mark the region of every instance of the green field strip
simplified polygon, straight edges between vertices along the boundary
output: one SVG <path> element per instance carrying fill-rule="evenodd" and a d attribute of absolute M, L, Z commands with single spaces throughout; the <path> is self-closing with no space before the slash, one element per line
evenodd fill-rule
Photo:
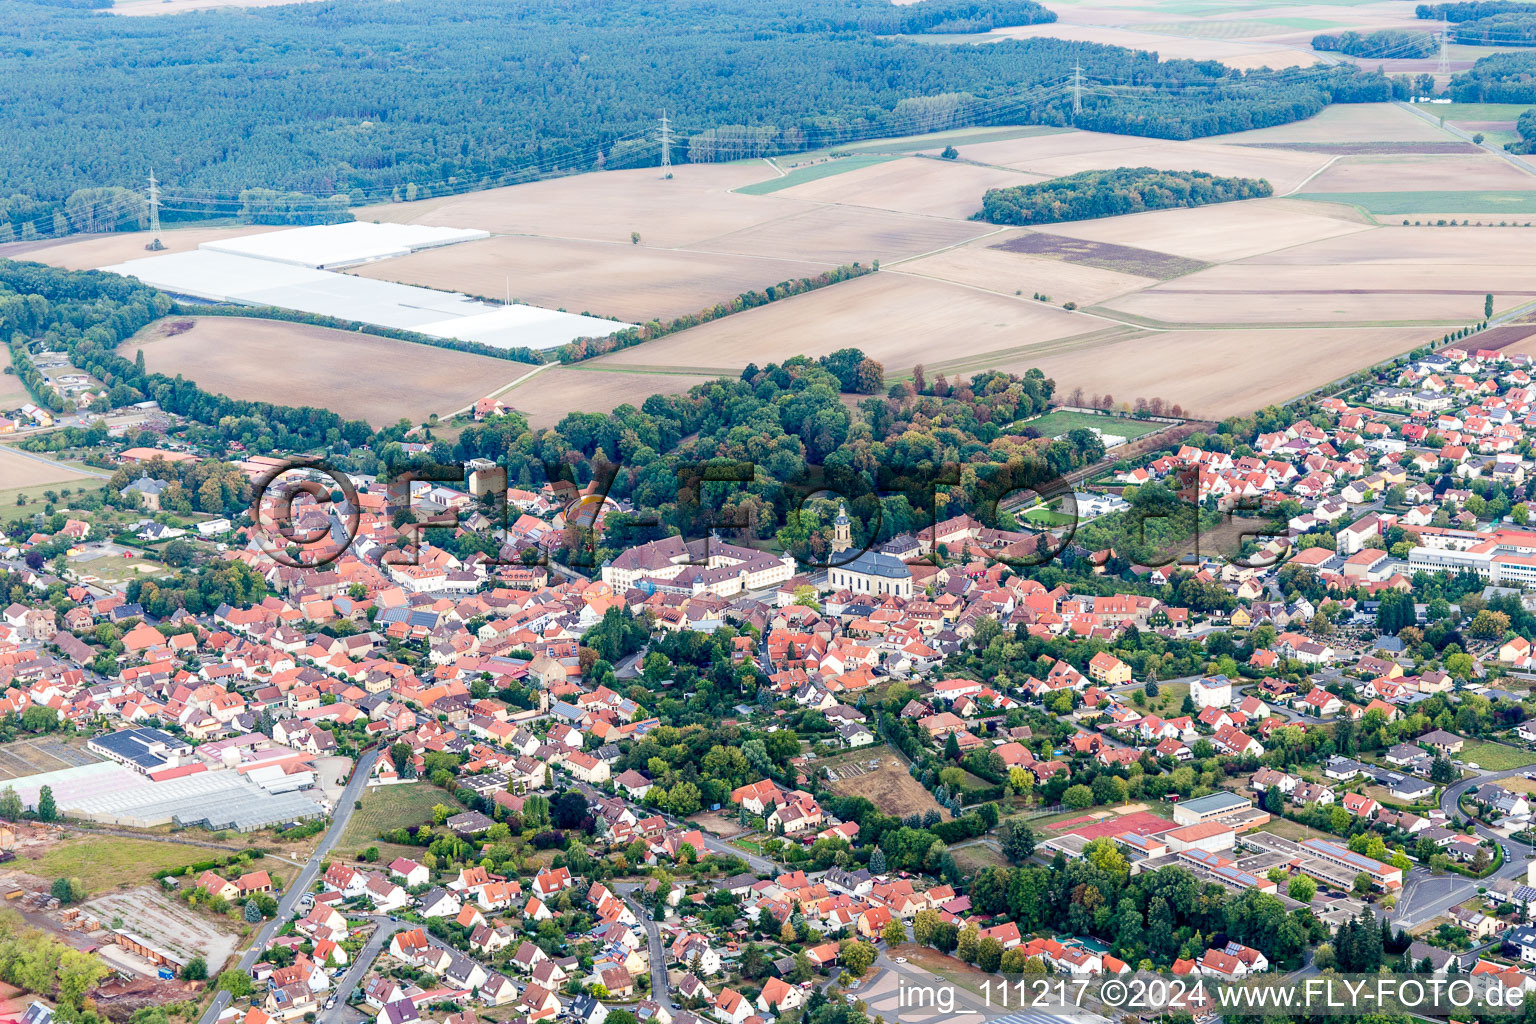
<path fill-rule="evenodd" d="M 1418 213 L 1453 214 L 1536 214 L 1536 190 L 1524 191 L 1431 191 L 1324 193 L 1296 193 L 1289 198 L 1353 205 L 1378 215 L 1392 215 Z"/>
<path fill-rule="evenodd" d="M 740 187 L 732 191 L 740 194 L 755 195 L 766 195 L 803 184 L 901 158 L 890 154 L 869 153 L 850 156 L 795 169 L 782 176 Z"/>

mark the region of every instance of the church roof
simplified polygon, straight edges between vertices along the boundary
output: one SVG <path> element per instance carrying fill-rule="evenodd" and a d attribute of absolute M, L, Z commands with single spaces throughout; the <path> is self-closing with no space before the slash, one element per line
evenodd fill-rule
<path fill-rule="evenodd" d="M 831 566 L 850 572 L 892 579 L 911 579 L 911 573 L 908 567 L 899 559 L 883 552 L 865 551 L 847 563 Z"/>

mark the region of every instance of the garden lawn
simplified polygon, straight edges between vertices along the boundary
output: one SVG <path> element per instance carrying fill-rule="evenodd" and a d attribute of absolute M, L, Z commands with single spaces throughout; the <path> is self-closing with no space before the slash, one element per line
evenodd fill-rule
<path fill-rule="evenodd" d="M 1536 753 L 1503 744 L 1488 742 L 1479 742 L 1466 745 L 1458 757 L 1465 764 L 1475 763 L 1485 770 L 1498 771 L 1511 770 L 1529 765 L 1536 764 Z"/>

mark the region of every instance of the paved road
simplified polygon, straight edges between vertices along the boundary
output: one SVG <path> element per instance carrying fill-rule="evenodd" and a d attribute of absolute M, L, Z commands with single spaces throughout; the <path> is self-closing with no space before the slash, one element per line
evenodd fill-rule
<path fill-rule="evenodd" d="M 1487 879 L 1475 880 L 1459 875 L 1433 875 L 1425 868 L 1415 868 L 1409 874 L 1392 917 L 1395 926 L 1405 928 L 1421 924 L 1471 897 Z M 1440 809 L 1451 818 L 1462 817 L 1458 800 L 1465 791 L 1484 783 L 1524 774 L 1529 767 L 1498 772 L 1481 772 L 1446 787 L 1440 796 Z M 1474 821 L 1473 829 L 1480 838 L 1489 839 L 1510 848 L 1510 856 L 1489 878 L 1524 878 L 1531 851 L 1510 842 L 1508 838 Z"/>
<path fill-rule="evenodd" d="M 614 887 L 638 918 L 648 937 L 648 954 L 651 982 L 651 998 L 665 1008 L 671 1014 L 681 1009 L 671 1001 L 666 967 L 665 948 L 660 932 L 659 924 L 654 920 L 645 908 L 632 898 L 632 894 L 641 883 L 624 883 Z"/>
<path fill-rule="evenodd" d="M 280 900 L 278 913 L 264 924 L 240 959 L 238 968 L 248 973 L 255 964 L 278 928 L 292 916 L 302 895 L 309 890 L 319 872 L 319 866 L 340 839 L 371 774 L 373 766 L 382 752 L 378 747 L 363 754 L 354 768 L 353 775 L 344 788 L 333 815 L 332 823 L 317 846 L 309 862 L 289 884 Z M 229 992 L 219 991 L 198 1024 L 213 1024 L 230 1002 Z"/>
<path fill-rule="evenodd" d="M 395 933 L 413 926 L 410 922 L 395 921 L 383 916 L 373 916 L 369 918 L 376 925 L 375 932 L 353 960 L 344 977 L 337 983 L 334 991 L 336 1003 L 330 1010 L 322 1010 L 318 1017 L 319 1024 L 331 1024 L 344 1018 L 347 1010 L 347 1002 L 353 992 L 361 983 L 367 972 Z"/>

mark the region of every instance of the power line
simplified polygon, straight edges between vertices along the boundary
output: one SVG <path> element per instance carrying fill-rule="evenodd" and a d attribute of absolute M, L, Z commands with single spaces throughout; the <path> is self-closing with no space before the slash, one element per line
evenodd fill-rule
<path fill-rule="evenodd" d="M 1439 40 L 1439 52 L 1437 70 L 1438 75 L 1446 75 L 1449 71 L 1448 45 L 1449 39 L 1449 25 L 1447 12 L 1442 11 L 1442 27 Z"/>
<path fill-rule="evenodd" d="M 157 238 L 161 230 L 159 216 L 160 194 L 158 184 L 152 168 L 148 180 L 148 195 L 147 193 L 150 232 Z"/>

